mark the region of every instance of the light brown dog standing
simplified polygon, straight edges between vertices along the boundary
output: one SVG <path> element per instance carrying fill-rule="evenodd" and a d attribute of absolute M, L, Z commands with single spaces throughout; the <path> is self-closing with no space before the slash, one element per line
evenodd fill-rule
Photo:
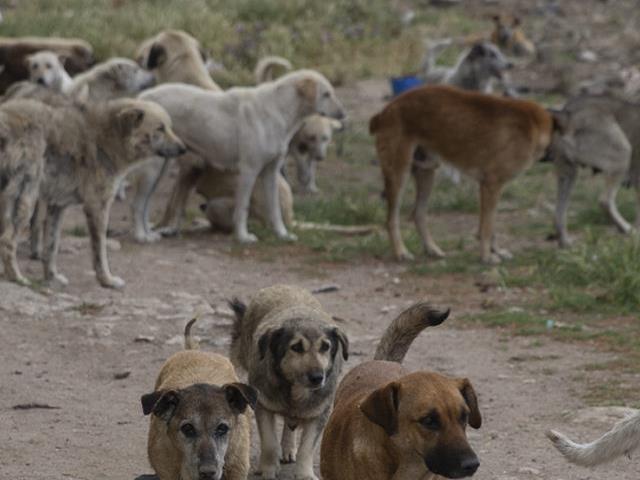
<path fill-rule="evenodd" d="M 474 428 L 480 428 L 481 418 L 475 393 L 469 380 L 448 378 L 433 372 L 421 371 L 410 373 L 400 364 L 413 340 L 424 328 L 442 323 L 450 313 L 435 311 L 426 303 L 418 303 L 408 309 L 392 322 L 383 335 L 373 361 L 363 363 L 351 370 L 341 382 L 336 393 L 333 411 L 324 431 L 321 447 L 321 472 L 323 480 L 434 480 L 440 478 L 460 478 L 473 475 L 479 466 L 478 458 L 469 445 L 465 433 L 467 423 Z"/>
<path fill-rule="evenodd" d="M 475 178 L 480 183 L 480 223 L 479 232 L 482 260 L 491 263 L 497 263 L 503 258 L 511 258 L 509 252 L 498 248 L 493 237 L 496 206 L 505 184 L 542 157 L 549 145 L 554 127 L 553 116 L 535 102 L 492 96 L 445 86 L 428 86 L 409 91 L 395 99 L 370 120 L 370 133 L 375 136 L 376 146 L 383 174 L 388 211 L 387 224 L 395 256 L 399 259 L 413 258 L 401 238 L 399 220 L 401 196 L 411 171 L 416 183 L 415 223 L 427 253 L 440 257 L 445 255 L 431 237 L 426 220 L 427 205 L 439 161 L 435 160 L 434 156 Z"/>
<path fill-rule="evenodd" d="M 148 458 L 160 480 L 220 480 L 224 474 L 225 480 L 246 480 L 249 471 L 250 459 L 250 412 L 247 407 L 255 408 L 258 393 L 250 386 L 240 383 L 229 360 L 221 355 L 190 350 L 193 346 L 190 337 L 190 328 L 196 320 L 192 320 L 185 328 L 185 346 L 188 350 L 174 354 L 164 364 L 157 379 L 154 392 L 141 397 L 144 415 L 153 414 L 150 423 L 148 442 Z"/>

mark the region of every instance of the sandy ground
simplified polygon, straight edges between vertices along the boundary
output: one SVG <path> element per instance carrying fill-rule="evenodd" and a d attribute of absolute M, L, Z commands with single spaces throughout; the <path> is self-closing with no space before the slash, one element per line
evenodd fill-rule
<path fill-rule="evenodd" d="M 201 337 L 203 349 L 227 354 L 231 323 L 224 300 L 236 295 L 246 299 L 259 288 L 276 283 L 291 283 L 311 288 L 327 284 L 339 284 L 339 291 L 319 296 L 326 309 L 341 319 L 352 343 L 352 355 L 345 369 L 371 357 L 383 327 L 405 306 L 426 298 L 436 306 L 453 309 L 451 317 L 443 326 L 425 332 L 414 344 L 405 363 L 410 369 L 432 369 L 445 374 L 470 378 L 479 396 L 484 422 L 482 429 L 468 433 L 482 463 L 475 477 L 481 480 L 541 479 L 558 480 L 637 480 L 640 469 L 638 462 L 621 459 L 610 465 L 592 470 L 570 466 L 552 449 L 543 432 L 554 426 L 585 440 L 595 437 L 620 417 L 618 410 L 588 410 L 593 415 L 566 415 L 584 408 L 580 393 L 586 383 L 606 378 L 608 372 L 584 367 L 615 358 L 584 346 L 556 343 L 546 338 L 512 337 L 495 330 L 463 328 L 457 319 L 460 315 L 480 311 L 484 301 L 507 303 L 519 292 L 499 289 L 481 293 L 471 278 L 454 275 L 433 278 L 408 275 L 406 266 L 372 260 L 358 265 L 320 265 L 308 262 L 290 246 L 282 246 L 282 253 L 266 260 L 250 248 L 232 248 L 232 239 L 209 233 L 189 233 L 151 245 L 137 245 L 126 235 L 118 237 L 122 248 L 110 252 L 111 271 L 128 281 L 123 292 L 101 289 L 94 278 L 86 239 L 65 235 L 59 260 L 60 269 L 72 282 L 65 290 L 36 291 L 0 281 L 0 429 L 0 478 L 16 480 L 65 479 L 74 480 L 131 479 L 151 471 L 146 459 L 147 418 L 143 417 L 138 398 L 151 390 L 161 363 L 181 347 L 183 325 L 195 314 L 202 315 L 194 332 Z M 353 117 L 364 118 L 381 105 L 381 82 L 365 82 L 340 91 Z M 117 229 L 128 226 L 128 205 L 120 203 L 113 208 L 112 225 Z M 20 262 L 29 278 L 40 278 L 42 268 L 22 251 Z M 66 217 L 65 230 L 84 223 L 79 210 L 74 208 Z M 12 407 L 33 402 L 54 408 L 17 410 Z M 293 478 L 287 465 L 281 478 Z M 258 439 L 254 434 L 254 463 Z M 165 202 L 157 198 L 156 207 Z"/>

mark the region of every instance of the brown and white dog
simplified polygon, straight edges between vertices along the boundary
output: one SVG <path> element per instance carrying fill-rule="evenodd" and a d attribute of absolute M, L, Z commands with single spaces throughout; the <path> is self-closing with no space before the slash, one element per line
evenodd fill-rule
<path fill-rule="evenodd" d="M 154 391 L 140 397 L 144 415 L 152 414 L 148 439 L 148 458 L 160 480 L 220 480 L 223 476 L 227 480 L 246 480 L 249 471 L 250 453 L 250 435 L 251 409 L 255 408 L 257 397 L 255 389 L 239 382 L 232 365 L 227 358 L 217 354 L 194 351 L 195 346 L 190 337 L 190 329 L 195 319 L 185 327 L 185 351 L 176 353 L 165 362 L 157 378 Z"/>
<path fill-rule="evenodd" d="M 450 313 L 435 310 L 426 303 L 418 303 L 405 311 L 389 325 L 380 342 L 373 361 L 364 362 L 351 370 L 338 385 L 333 411 L 324 432 L 321 447 L 321 472 L 323 480 L 433 480 L 443 478 L 461 478 L 473 475 L 479 466 L 479 460 L 466 439 L 466 427 L 480 428 L 481 418 L 475 391 L 467 378 L 451 378 L 429 371 L 408 372 L 401 363 L 413 340 L 424 328 L 441 324 Z"/>
<path fill-rule="evenodd" d="M 375 137 L 376 147 L 383 174 L 388 211 L 387 224 L 395 256 L 399 259 L 412 259 L 401 237 L 399 219 L 401 196 L 411 172 L 416 182 L 415 223 L 427 253 L 440 257 L 445 255 L 431 237 L 426 220 L 427 204 L 432 189 L 435 172 L 441 161 L 466 173 L 480 183 L 480 222 L 479 233 L 482 261 L 490 263 L 499 263 L 502 258 L 511 258 L 510 252 L 497 247 L 494 237 L 494 226 L 497 203 L 506 184 L 544 155 L 550 143 L 555 124 L 552 115 L 536 103 L 524 100 L 498 97 L 459 89 L 448 86 L 427 86 L 409 91 L 396 98 L 370 120 L 369 131 Z"/>

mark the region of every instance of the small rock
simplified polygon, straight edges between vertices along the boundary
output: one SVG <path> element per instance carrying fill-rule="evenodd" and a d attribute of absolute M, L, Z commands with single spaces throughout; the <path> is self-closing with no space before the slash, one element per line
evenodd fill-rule
<path fill-rule="evenodd" d="M 155 336 L 145 335 L 138 335 L 134 340 L 135 343 L 151 343 L 155 340 Z"/>
<path fill-rule="evenodd" d="M 389 305 L 387 306 L 383 306 L 380 311 L 385 314 L 390 312 L 391 311 L 396 309 L 398 307 L 394 305 Z"/>
<path fill-rule="evenodd" d="M 598 57 L 596 53 L 590 50 L 583 50 L 585 51 L 581 51 L 578 55 L 578 59 L 581 61 L 589 63 L 593 63 L 597 61 Z"/>
<path fill-rule="evenodd" d="M 526 474 L 530 475 L 539 476 L 541 475 L 541 471 L 535 468 L 529 467 L 522 467 L 518 469 L 518 473 L 522 474 Z"/>
<path fill-rule="evenodd" d="M 126 371 L 122 372 L 116 373 L 112 376 L 116 380 L 120 380 L 125 379 L 129 377 L 131 373 L 130 371 Z"/>
<path fill-rule="evenodd" d="M 393 277 L 392 279 L 392 283 L 396 285 L 400 284 L 400 278 L 396 277 Z"/>

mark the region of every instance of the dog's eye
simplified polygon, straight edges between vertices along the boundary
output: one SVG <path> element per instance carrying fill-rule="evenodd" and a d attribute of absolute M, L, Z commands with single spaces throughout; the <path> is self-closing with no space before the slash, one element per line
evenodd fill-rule
<path fill-rule="evenodd" d="M 322 353 L 326 352 L 329 350 L 330 346 L 329 342 L 322 342 L 322 343 L 319 350 Z"/>
<path fill-rule="evenodd" d="M 45 68 L 47 69 L 51 69 L 51 64 L 47 63 L 46 65 L 45 63 Z"/>
<path fill-rule="evenodd" d="M 33 63 L 32 66 L 33 69 L 37 69 L 39 65 L 37 64 L 39 63 Z"/>
<path fill-rule="evenodd" d="M 440 427 L 440 420 L 438 414 L 434 412 L 432 412 L 421 419 L 420 422 L 424 427 L 430 430 L 438 430 Z"/>
<path fill-rule="evenodd" d="M 195 427 L 191 424 L 190 423 L 186 423 L 180 427 L 180 431 L 188 438 L 192 438 L 196 436 L 196 431 Z"/>
<path fill-rule="evenodd" d="M 219 437 L 221 437 L 227 434 L 229 430 L 229 426 L 225 424 L 219 424 L 215 431 L 215 435 Z"/>
<path fill-rule="evenodd" d="M 162 125 L 156 130 L 162 133 L 164 133 L 166 130 L 165 126 L 163 125 Z"/>
<path fill-rule="evenodd" d="M 329 92 L 325 92 L 323 95 L 323 98 L 328 98 L 330 97 L 330 93 Z"/>
<path fill-rule="evenodd" d="M 291 350 L 297 353 L 302 353 L 304 352 L 304 348 L 303 347 L 302 342 L 297 342 L 291 346 Z"/>
<path fill-rule="evenodd" d="M 316 136 L 314 135 L 311 136 L 307 139 L 311 142 L 315 142 L 316 140 Z"/>

